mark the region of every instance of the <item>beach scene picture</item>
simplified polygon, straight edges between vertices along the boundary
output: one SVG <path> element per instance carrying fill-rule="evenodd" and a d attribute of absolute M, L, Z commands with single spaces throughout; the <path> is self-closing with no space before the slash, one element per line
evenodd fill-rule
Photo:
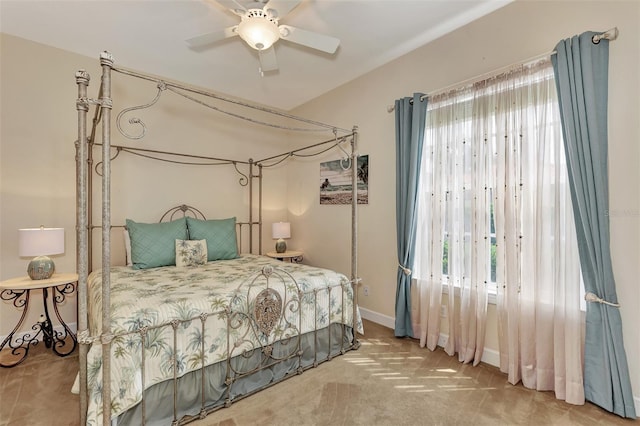
<path fill-rule="evenodd" d="M 346 204 L 351 204 L 352 200 L 352 176 L 349 160 L 342 159 L 320 163 L 320 204 L 331 204 L 335 205 Z M 368 204 L 368 179 L 369 155 L 358 156 L 357 167 L 357 190 L 358 204 Z"/>

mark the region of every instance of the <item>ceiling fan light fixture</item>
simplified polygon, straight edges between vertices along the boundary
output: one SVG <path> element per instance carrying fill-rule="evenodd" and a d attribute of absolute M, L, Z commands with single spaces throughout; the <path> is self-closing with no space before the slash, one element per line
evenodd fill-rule
<path fill-rule="evenodd" d="M 271 18 L 261 9 L 249 9 L 238 26 L 238 33 L 241 38 L 254 49 L 259 50 L 265 50 L 271 47 L 280 37 L 277 21 Z"/>

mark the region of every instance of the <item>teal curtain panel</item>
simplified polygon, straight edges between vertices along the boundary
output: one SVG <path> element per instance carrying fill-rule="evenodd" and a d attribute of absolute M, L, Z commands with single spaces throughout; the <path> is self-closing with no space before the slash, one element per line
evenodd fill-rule
<path fill-rule="evenodd" d="M 607 115 L 608 99 L 608 74 L 609 40 L 603 39 L 597 44 L 592 41 L 593 32 L 587 32 L 559 42 L 552 57 L 561 115 L 562 126 L 581 265 L 586 294 L 596 295 L 587 305 L 584 362 L 584 377 L 585 399 L 623 417 L 632 418 L 636 417 L 622 333 L 622 327 L 611 261 L 608 209 L 608 171 L 607 167 L 608 145 Z"/>
<path fill-rule="evenodd" d="M 423 144 L 424 139 L 427 99 L 423 98 L 423 94 L 416 93 L 411 97 L 406 97 L 395 101 L 396 143 L 396 214 L 398 266 L 395 317 L 395 336 L 400 337 L 408 336 L 413 337 L 411 318 L 411 271 L 414 262 L 417 221 L 417 195 Z"/>

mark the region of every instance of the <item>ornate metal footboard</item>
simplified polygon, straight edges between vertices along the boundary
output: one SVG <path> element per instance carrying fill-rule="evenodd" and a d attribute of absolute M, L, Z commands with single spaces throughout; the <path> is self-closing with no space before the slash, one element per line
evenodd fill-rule
<path fill-rule="evenodd" d="M 230 396 L 233 383 L 239 379 L 276 364 L 294 358 L 298 359 L 297 373 L 302 373 L 301 358 L 302 354 L 301 345 L 302 319 L 301 302 L 304 295 L 297 283 L 287 272 L 275 270 L 272 266 L 265 266 L 259 275 L 255 277 L 249 285 L 239 289 L 233 297 L 227 312 L 227 346 L 228 350 L 226 383 L 229 387 L 228 394 Z M 263 355 L 259 365 L 247 366 L 240 362 L 234 362 L 234 358 L 239 357 L 250 359 L 257 351 Z M 280 342 L 281 351 L 274 351 L 275 342 Z M 227 396 L 227 405 L 231 403 L 231 398 Z M 264 278 L 265 285 L 260 284 Z"/>

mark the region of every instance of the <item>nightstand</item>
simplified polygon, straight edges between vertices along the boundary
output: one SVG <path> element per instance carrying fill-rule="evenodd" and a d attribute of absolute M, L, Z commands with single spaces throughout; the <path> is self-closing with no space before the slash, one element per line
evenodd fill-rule
<path fill-rule="evenodd" d="M 13 356 L 18 357 L 17 361 L 6 364 L 0 362 L 1 367 L 9 368 L 20 364 L 27 357 L 30 347 L 38 344 L 38 338 L 42 333 L 42 339 L 47 348 L 51 348 L 53 352 L 62 357 L 69 355 L 74 351 L 77 345 L 76 337 L 63 320 L 58 310 L 58 305 L 64 301 L 67 295 L 71 295 L 75 290 L 78 275 L 73 273 L 65 273 L 61 274 L 54 274 L 50 279 L 33 280 L 27 276 L 7 280 L 0 282 L 0 298 L 5 301 L 12 301 L 15 308 L 22 309 L 21 317 L 9 335 L 5 338 L 0 346 L 0 352 L 7 344 Z M 39 321 L 30 328 L 35 332 L 24 333 L 21 337 L 13 337 L 23 323 L 28 312 L 30 295 L 31 290 L 42 290 L 44 314 L 40 315 Z M 63 331 L 57 331 L 53 329 L 48 306 L 49 290 L 51 290 L 51 305 Z M 71 342 L 66 341 L 67 337 L 71 338 Z"/>
<path fill-rule="evenodd" d="M 267 256 L 283 261 L 287 261 L 293 263 L 301 263 L 303 259 L 303 251 L 286 251 L 283 253 L 278 253 L 273 251 L 266 253 Z"/>

